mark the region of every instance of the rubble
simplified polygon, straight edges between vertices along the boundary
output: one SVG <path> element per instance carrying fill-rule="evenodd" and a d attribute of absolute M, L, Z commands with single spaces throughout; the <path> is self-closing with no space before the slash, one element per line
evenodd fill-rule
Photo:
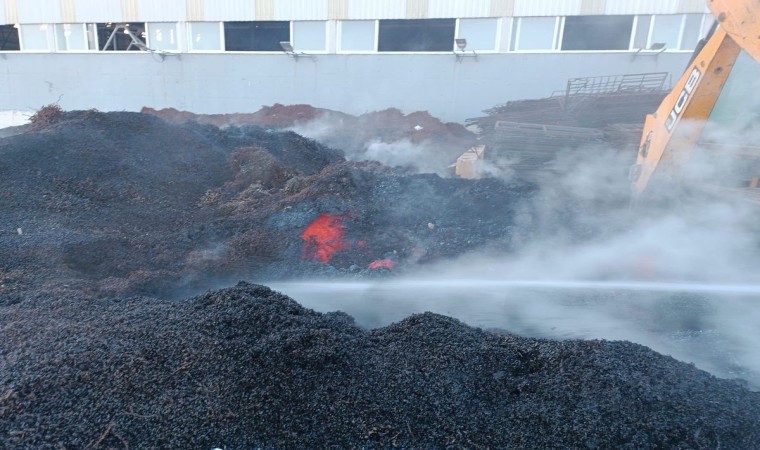
<path fill-rule="evenodd" d="M 263 286 L 242 283 L 179 302 L 140 297 L 118 300 L 98 300 L 65 296 L 1 307 L 0 318 L 4 338 L 0 350 L 0 447 L 21 449 L 70 448 L 518 448 L 753 448 L 760 438 L 760 395 L 635 344 L 623 342 L 530 339 L 471 328 L 453 319 L 429 313 L 416 315 L 384 328 L 369 331 L 359 328 L 343 313 L 318 314 Z"/>
<path fill-rule="evenodd" d="M 7 271 L 22 270 L 27 287 L 75 291 L 97 296 L 154 295 L 177 296 L 241 278 L 272 280 L 312 274 L 346 274 L 354 264 L 366 271 L 375 260 L 392 259 L 397 269 L 457 255 L 487 245 L 510 246 L 514 214 L 533 187 L 526 183 L 505 184 L 492 179 L 471 182 L 389 168 L 377 163 L 346 162 L 341 153 L 290 131 L 277 131 L 249 125 L 220 128 L 195 122 L 174 125 L 145 113 L 62 112 L 55 120 L 0 140 L 0 175 L 7 185 L 0 198 L 4 214 L 0 221 L 0 267 Z M 303 232 L 323 214 L 341 216 L 346 240 L 334 243 L 337 250 L 329 261 L 306 250 Z M 430 221 L 438 225 L 434 230 L 427 227 Z"/>
<path fill-rule="evenodd" d="M 570 79 L 565 90 L 547 98 L 512 101 L 486 110 L 486 116 L 469 119 L 467 125 L 480 130 L 480 139 L 486 147 L 484 158 L 492 165 L 503 171 L 509 170 L 536 171 L 555 170 L 552 163 L 571 152 L 610 152 L 631 155 L 632 163 L 641 138 L 645 116 L 656 109 L 669 91 L 667 84 L 668 74 L 664 73 L 643 74 Z"/>
<path fill-rule="evenodd" d="M 379 161 L 388 164 L 409 167 L 423 166 L 426 171 L 445 174 L 448 166 L 453 163 L 462 151 L 475 143 L 477 137 L 460 124 L 443 122 L 426 112 L 419 111 L 406 114 L 394 108 L 366 113 L 356 116 L 308 105 L 275 105 L 262 107 L 258 112 L 247 114 L 195 114 L 170 108 L 157 110 L 148 107 L 141 109 L 143 113 L 154 115 L 177 124 L 188 122 L 208 123 L 220 127 L 251 125 L 280 130 L 293 130 L 301 134 L 318 140 L 325 145 L 343 151 L 348 159 L 356 161 L 375 160 L 391 152 L 374 152 L 372 147 L 383 144 L 399 146 L 399 152 L 408 154 L 397 158 Z"/>
<path fill-rule="evenodd" d="M 0 140 L 0 177 L 5 182 L 0 197 L 0 396 L 0 447 L 7 448 L 326 448 L 474 448 L 481 447 L 582 448 L 713 447 L 748 449 L 760 438 L 760 397 L 738 383 L 723 380 L 638 345 L 623 342 L 538 340 L 470 328 L 452 319 L 432 314 L 417 315 L 378 330 L 361 329 L 344 313 L 318 314 L 263 286 L 245 283 L 186 299 L 209 288 L 245 280 L 396 276 L 412 268 L 478 250 L 514 251 L 542 227 L 551 232 L 550 222 L 524 206 L 538 193 L 536 184 L 517 178 L 510 180 L 445 178 L 371 162 L 347 161 L 339 151 L 292 132 L 246 124 L 218 127 L 193 121 L 173 124 L 145 113 L 57 112 L 39 126 L 25 126 Z M 573 230 L 572 203 L 560 214 L 563 230 Z M 595 232 L 585 224 L 579 235 Z"/>

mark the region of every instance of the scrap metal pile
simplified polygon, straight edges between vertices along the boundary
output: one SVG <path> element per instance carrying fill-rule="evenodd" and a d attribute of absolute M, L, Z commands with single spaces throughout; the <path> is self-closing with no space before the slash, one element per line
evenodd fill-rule
<path fill-rule="evenodd" d="M 658 106 L 667 93 L 668 73 L 643 74 L 570 79 L 565 90 L 543 99 L 512 101 L 485 111 L 487 116 L 467 120 L 469 125 L 477 127 L 481 132 L 481 143 L 486 145 L 485 156 L 493 165 L 525 171 L 550 169 L 558 154 L 569 150 L 594 151 L 601 148 L 607 151 L 624 152 L 633 155 L 640 139 L 644 117 Z"/>

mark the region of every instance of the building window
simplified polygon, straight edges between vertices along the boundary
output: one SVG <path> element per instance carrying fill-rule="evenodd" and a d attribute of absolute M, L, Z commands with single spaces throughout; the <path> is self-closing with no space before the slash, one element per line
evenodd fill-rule
<path fill-rule="evenodd" d="M 147 24 L 147 44 L 150 49 L 164 51 L 179 51 L 179 40 L 178 23 L 174 22 L 156 22 Z"/>
<path fill-rule="evenodd" d="M 189 47 L 191 51 L 220 51 L 224 50 L 222 43 L 223 42 L 221 22 L 193 22 L 189 24 Z"/>
<path fill-rule="evenodd" d="M 383 52 L 448 52 L 453 51 L 455 35 L 456 19 L 415 19 L 413 20 L 380 20 L 378 32 L 378 51 Z"/>
<path fill-rule="evenodd" d="M 342 21 L 339 23 L 340 45 L 339 51 L 349 51 L 370 52 L 376 50 L 376 44 L 375 39 L 377 26 L 377 22 L 373 20 L 356 20 L 354 21 Z"/>
<path fill-rule="evenodd" d="M 686 14 L 683 29 L 680 47 L 681 50 L 694 50 L 698 42 L 702 37 L 702 23 L 705 17 L 701 14 Z"/>
<path fill-rule="evenodd" d="M 23 50 L 28 51 L 51 51 L 52 47 L 53 39 L 51 31 L 51 26 L 47 24 L 22 24 L 19 29 L 20 37 Z"/>
<path fill-rule="evenodd" d="M 293 21 L 293 48 L 297 51 L 326 51 L 326 22 L 322 21 Z"/>
<path fill-rule="evenodd" d="M 684 15 L 656 15 L 653 19 L 648 48 L 653 47 L 656 43 L 659 49 L 663 43 L 665 49 L 676 50 L 679 48 L 679 37 L 681 33 L 681 27 Z"/>
<path fill-rule="evenodd" d="M 558 17 L 530 17 L 528 18 L 519 18 L 516 25 L 513 29 L 512 44 L 511 43 L 512 50 L 520 51 L 541 50 L 557 50 L 556 44 L 560 18 Z"/>
<path fill-rule="evenodd" d="M 631 42 L 631 49 L 635 50 L 648 48 L 649 32 L 652 20 L 652 15 L 642 15 L 640 16 L 636 16 L 634 20 L 633 35 Z"/>
<path fill-rule="evenodd" d="M 14 25 L 0 25 L 0 51 L 19 51 L 20 49 L 19 35 L 17 27 Z"/>
<path fill-rule="evenodd" d="M 145 23 L 98 23 L 96 25 L 98 46 L 100 51 L 137 51 L 146 49 L 145 38 Z"/>
<path fill-rule="evenodd" d="M 247 21 L 245 22 L 224 22 L 225 50 L 230 51 L 283 51 L 279 43 L 285 41 L 290 41 L 290 21 Z"/>
<path fill-rule="evenodd" d="M 475 19 L 459 19 L 457 34 L 457 38 L 461 38 L 465 39 L 467 43 L 466 50 L 471 50 L 492 51 L 496 50 L 497 36 L 497 19 L 493 18 L 479 18 Z"/>
<path fill-rule="evenodd" d="M 78 24 L 57 24 L 54 26 L 56 39 L 56 51 L 85 51 L 91 48 L 88 46 L 88 38 L 85 25 L 80 23 Z M 97 48 L 94 45 L 92 48 Z"/>
<path fill-rule="evenodd" d="M 633 24 L 633 16 L 624 15 L 616 16 L 569 16 L 565 18 L 561 49 L 566 50 L 628 50 L 630 46 Z"/>

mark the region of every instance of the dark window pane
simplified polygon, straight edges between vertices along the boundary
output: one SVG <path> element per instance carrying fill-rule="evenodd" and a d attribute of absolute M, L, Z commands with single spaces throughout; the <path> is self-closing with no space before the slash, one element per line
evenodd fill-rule
<path fill-rule="evenodd" d="M 245 22 L 224 22 L 225 44 L 225 50 L 230 51 L 281 51 L 282 49 L 279 43 L 283 41 L 290 41 L 290 22 L 286 21 L 249 21 Z"/>
<path fill-rule="evenodd" d="M 633 21 L 633 16 L 566 16 L 561 50 L 629 50 Z"/>
<path fill-rule="evenodd" d="M 145 48 L 145 23 L 132 23 L 128 24 L 118 23 L 98 23 L 96 26 L 98 37 L 98 42 L 99 50 L 104 51 L 138 51 Z M 131 35 L 124 32 L 128 29 Z M 133 41 L 133 36 L 137 41 Z"/>
<path fill-rule="evenodd" d="M 11 25 L 0 25 L 0 51 L 19 51 L 20 47 L 18 29 Z"/>
<path fill-rule="evenodd" d="M 453 51 L 455 31 L 455 19 L 424 19 L 420 20 L 379 20 L 378 52 L 412 51 Z"/>

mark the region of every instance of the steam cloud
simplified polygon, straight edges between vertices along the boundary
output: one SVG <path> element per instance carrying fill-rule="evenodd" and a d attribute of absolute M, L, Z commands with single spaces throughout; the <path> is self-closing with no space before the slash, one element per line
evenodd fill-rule
<path fill-rule="evenodd" d="M 400 167 L 407 168 L 419 173 L 435 173 L 442 176 L 448 175 L 448 166 L 455 162 L 455 157 L 448 158 L 442 154 L 440 146 L 429 140 L 414 142 L 407 138 L 403 138 L 387 142 L 377 137 L 366 139 L 357 132 L 353 138 L 346 131 L 342 122 L 329 114 L 326 114 L 317 119 L 295 125 L 288 129 L 301 135 L 318 141 L 331 147 L 342 150 L 347 160 L 360 161 L 376 161 L 391 167 Z M 458 152 L 464 152 L 467 148 L 460 148 Z"/>
<path fill-rule="evenodd" d="M 658 209 L 655 203 L 629 208 L 630 191 L 626 173 L 633 157 L 608 148 L 594 147 L 566 154 L 557 161 L 563 171 L 540 174 L 542 191 L 525 205 L 518 224 L 519 253 L 508 255 L 482 252 L 422 270 L 415 275 L 385 283 L 274 285 L 308 306 L 323 310 L 341 309 L 355 316 L 363 326 L 381 326 L 415 312 L 431 311 L 454 316 L 472 325 L 503 329 L 525 335 L 559 338 L 585 338 L 623 339 L 637 342 L 725 378 L 741 378 L 760 390 L 760 332 L 755 325 L 760 317 L 760 262 L 757 205 L 712 184 L 736 175 L 737 165 L 724 158 L 725 164 L 714 161 L 706 147 L 698 150 L 688 173 L 686 188 L 667 191 L 665 207 Z M 723 129 L 706 132 L 705 141 L 741 136 L 743 142 L 753 142 L 754 133 Z"/>

